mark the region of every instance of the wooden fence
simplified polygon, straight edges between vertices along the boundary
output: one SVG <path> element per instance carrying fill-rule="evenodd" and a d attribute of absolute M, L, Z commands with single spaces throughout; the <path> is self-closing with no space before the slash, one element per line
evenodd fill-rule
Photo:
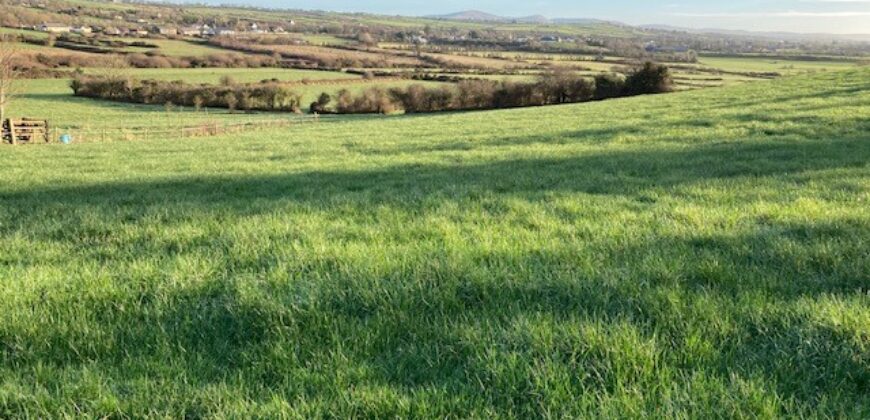
<path fill-rule="evenodd" d="M 34 119 L 23 118 L 21 119 L 7 119 L 2 122 L 2 129 L 0 129 L 0 136 L 3 142 L 7 142 L 12 144 L 46 142 L 50 141 L 50 129 L 47 121 Z"/>

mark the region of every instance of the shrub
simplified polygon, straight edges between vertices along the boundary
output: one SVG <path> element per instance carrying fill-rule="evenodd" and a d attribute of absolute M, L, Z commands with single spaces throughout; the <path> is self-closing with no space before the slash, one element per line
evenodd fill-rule
<path fill-rule="evenodd" d="M 242 109 L 246 111 L 255 110 L 301 112 L 301 96 L 284 85 L 270 82 L 250 85 L 190 85 L 180 81 L 167 82 L 151 80 L 139 81 L 134 79 L 119 77 L 97 77 L 78 74 L 69 84 L 75 95 L 80 96 L 147 104 L 163 104 L 170 102 L 177 105 L 190 106 L 200 110 L 202 106 L 227 108 L 231 110 Z"/>
<path fill-rule="evenodd" d="M 593 96 L 595 100 L 600 100 L 619 97 L 623 94 L 624 86 L 624 80 L 619 76 L 615 74 L 603 74 L 595 77 L 594 82 L 595 87 Z"/>
<path fill-rule="evenodd" d="M 222 98 L 226 108 L 230 110 L 228 111 L 235 112 L 238 101 L 234 93 L 230 92 L 226 92 Z"/>
<path fill-rule="evenodd" d="M 337 113 L 387 113 L 399 110 L 409 113 L 417 113 L 461 110 L 511 108 L 583 102 L 595 99 L 605 99 L 628 95 L 664 92 L 670 89 L 670 78 L 666 67 L 648 64 L 633 73 L 630 78 L 635 85 L 628 86 L 626 80 L 616 75 L 599 75 L 593 81 L 568 70 L 556 69 L 540 76 L 534 83 L 521 83 L 509 81 L 465 80 L 458 82 L 455 88 L 429 88 L 416 84 L 403 88 L 392 88 L 386 98 L 383 91 L 376 88 L 368 90 L 356 98 L 345 90 L 339 93 L 336 109 Z M 312 104 L 312 109 L 324 110 L 325 106 Z"/>
<path fill-rule="evenodd" d="M 325 113 L 329 113 L 328 108 L 327 108 L 329 104 L 332 100 L 331 96 L 327 93 L 322 93 L 317 101 L 313 102 L 310 106 L 310 112 L 315 113 L 321 114 Z"/>
<path fill-rule="evenodd" d="M 646 62 L 643 66 L 632 71 L 626 79 L 623 95 L 628 96 L 661 93 L 672 91 L 673 82 L 669 70 L 666 66 L 660 65 L 650 62 Z"/>

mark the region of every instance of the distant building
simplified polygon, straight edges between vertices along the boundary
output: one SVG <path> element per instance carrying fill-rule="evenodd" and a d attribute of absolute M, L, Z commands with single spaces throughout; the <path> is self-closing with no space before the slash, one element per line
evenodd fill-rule
<path fill-rule="evenodd" d="M 541 37 L 541 41 L 544 42 L 562 42 L 562 38 L 558 36 L 548 35 L 549 36 L 545 36 Z"/>
<path fill-rule="evenodd" d="M 121 35 L 121 31 L 117 28 L 113 27 L 109 27 L 103 29 L 102 33 L 109 36 L 119 36 Z"/>
<path fill-rule="evenodd" d="M 203 32 L 201 27 L 196 26 L 192 26 L 190 27 L 182 27 L 179 31 L 181 35 L 188 36 L 202 36 Z"/>
<path fill-rule="evenodd" d="M 286 33 L 286 31 L 283 27 L 279 26 L 278 26 L 271 28 L 271 32 L 276 33 Z"/>
<path fill-rule="evenodd" d="M 38 31 L 39 30 L 43 32 L 54 33 L 68 33 L 72 31 L 72 29 L 69 25 L 57 23 L 44 23 L 38 27 Z"/>
<path fill-rule="evenodd" d="M 176 35 L 179 33 L 178 32 L 177 28 L 173 27 L 165 26 L 154 26 L 151 31 L 152 33 L 162 35 Z"/>
<path fill-rule="evenodd" d="M 93 28 L 92 28 L 88 26 L 79 26 L 71 28 L 71 32 L 79 34 L 85 35 L 93 33 Z"/>
<path fill-rule="evenodd" d="M 231 36 L 236 34 L 236 32 L 234 29 L 226 27 L 221 27 L 219 28 L 215 28 L 214 32 L 216 36 L 217 35 Z"/>
<path fill-rule="evenodd" d="M 207 24 L 203 24 L 200 28 L 200 35 L 204 37 L 216 36 L 216 30 Z"/>
<path fill-rule="evenodd" d="M 254 33 L 257 34 L 263 33 L 264 31 L 260 29 L 259 25 L 256 23 L 251 23 L 248 28 L 248 32 Z"/>

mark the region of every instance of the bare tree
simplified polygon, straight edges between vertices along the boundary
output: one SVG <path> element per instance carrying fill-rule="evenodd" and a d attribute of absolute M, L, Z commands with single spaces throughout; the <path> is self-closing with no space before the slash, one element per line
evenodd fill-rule
<path fill-rule="evenodd" d="M 14 59 L 18 51 L 18 47 L 11 37 L 0 36 L 0 121 L 4 121 L 6 117 L 6 107 L 13 99 L 19 87 L 16 82 L 19 75 L 14 63 Z"/>

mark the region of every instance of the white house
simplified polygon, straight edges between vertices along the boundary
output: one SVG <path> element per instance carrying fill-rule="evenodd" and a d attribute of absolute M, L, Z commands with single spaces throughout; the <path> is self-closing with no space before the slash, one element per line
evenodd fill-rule
<path fill-rule="evenodd" d="M 93 33 L 93 29 L 89 26 L 78 26 L 71 28 L 71 32 L 79 34 L 85 35 Z"/>
<path fill-rule="evenodd" d="M 57 23 L 44 23 L 37 28 L 42 32 L 55 33 L 67 33 L 72 31 L 72 29 L 69 25 Z"/>
<path fill-rule="evenodd" d="M 259 25 L 256 23 L 251 23 L 248 28 L 248 30 L 249 32 L 257 34 L 264 33 L 264 31 L 260 29 Z"/>
<path fill-rule="evenodd" d="M 178 34 L 178 30 L 174 27 L 166 26 L 154 26 L 152 29 L 152 33 L 163 35 L 176 35 Z"/>
<path fill-rule="evenodd" d="M 202 28 L 195 26 L 191 26 L 189 27 L 182 27 L 179 31 L 181 35 L 188 36 L 201 36 L 203 32 Z"/>

